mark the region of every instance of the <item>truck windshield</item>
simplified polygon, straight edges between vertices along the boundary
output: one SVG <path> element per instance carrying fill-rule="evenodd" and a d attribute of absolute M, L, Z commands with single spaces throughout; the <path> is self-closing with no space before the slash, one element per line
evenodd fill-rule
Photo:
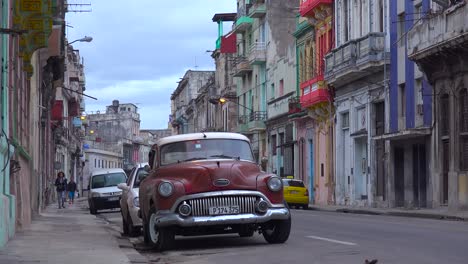
<path fill-rule="evenodd" d="M 254 161 L 250 145 L 247 141 L 234 139 L 204 139 L 200 140 L 186 141 L 171 143 L 161 147 L 161 164 L 162 166 L 170 164 L 195 160 L 214 159 L 228 159 L 241 160 Z"/>
<path fill-rule="evenodd" d="M 126 175 L 123 173 L 110 173 L 106 174 L 96 175 L 92 177 L 92 182 L 91 186 L 93 189 L 98 188 L 102 188 L 107 187 L 116 186 L 120 183 L 122 183 L 126 182 Z"/>

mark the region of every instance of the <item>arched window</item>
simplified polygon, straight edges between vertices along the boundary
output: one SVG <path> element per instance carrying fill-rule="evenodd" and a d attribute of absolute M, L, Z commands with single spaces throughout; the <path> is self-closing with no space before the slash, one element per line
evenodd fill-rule
<path fill-rule="evenodd" d="M 311 79 L 315 77 L 315 57 L 314 48 L 314 44 L 312 41 L 309 47 L 309 52 L 310 56 L 309 60 L 310 62 L 308 66 L 309 70 L 309 75 L 310 73 L 309 79 Z"/>
<path fill-rule="evenodd" d="M 467 93 L 468 88 L 463 88 L 459 94 L 459 113 L 460 122 L 459 120 L 460 128 L 460 165 L 462 171 L 468 171 L 468 91 Z"/>
<path fill-rule="evenodd" d="M 300 63 L 299 68 L 300 66 L 299 75 L 299 81 L 300 83 L 304 82 L 303 70 L 305 66 L 304 67 L 303 55 L 301 51 L 300 56 Z"/>

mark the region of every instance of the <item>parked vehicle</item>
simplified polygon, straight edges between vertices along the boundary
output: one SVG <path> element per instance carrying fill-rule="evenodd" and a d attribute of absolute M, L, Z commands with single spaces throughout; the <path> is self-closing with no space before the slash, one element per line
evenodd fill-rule
<path fill-rule="evenodd" d="M 91 174 L 89 182 L 90 182 L 88 189 L 89 189 L 88 198 L 89 208 L 91 214 L 96 214 L 98 210 L 107 209 L 119 208 L 120 206 L 119 202 L 122 192 L 122 191 L 117 188 L 118 183 L 126 182 L 127 178 L 125 173 L 123 169 L 115 168 L 110 169 L 102 169 L 94 171 Z"/>
<path fill-rule="evenodd" d="M 284 243 L 289 237 L 291 225 L 291 217 L 289 209 L 284 201 L 281 177 L 261 171 L 260 165 L 255 163 L 248 138 L 240 134 L 211 132 L 212 133 L 195 133 L 172 136 L 160 139 L 152 148 L 149 156 L 150 173 L 140 185 L 139 192 L 144 241 L 158 250 L 168 249 L 174 245 L 175 235 L 187 236 L 232 233 L 237 233 L 242 237 L 249 237 L 260 231 L 268 243 Z"/>
<path fill-rule="evenodd" d="M 303 182 L 303 181 L 295 179 L 290 179 L 286 178 L 286 179 L 282 178 L 284 188 L 283 190 L 285 201 L 291 206 L 300 206 L 304 209 L 308 209 L 309 203 L 309 193 Z"/>
<path fill-rule="evenodd" d="M 131 170 L 130 175 L 126 183 L 120 183 L 117 187 L 122 190 L 122 197 L 120 200 L 120 205 L 122 217 L 123 228 L 123 232 L 125 235 L 136 236 L 141 229 L 142 225 L 142 220 L 138 217 L 139 205 L 139 187 L 141 182 L 148 174 L 149 169 L 148 163 L 139 163 Z"/>

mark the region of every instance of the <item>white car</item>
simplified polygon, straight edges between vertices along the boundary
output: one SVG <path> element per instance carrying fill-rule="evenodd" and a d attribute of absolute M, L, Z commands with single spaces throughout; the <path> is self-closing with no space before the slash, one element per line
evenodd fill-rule
<path fill-rule="evenodd" d="M 92 214 L 96 214 L 98 210 L 119 208 L 119 201 L 123 192 L 117 188 L 118 184 L 126 182 L 127 178 L 126 174 L 124 170 L 119 168 L 113 168 L 111 169 L 102 169 L 93 171 L 90 176 L 88 190 L 89 188 L 88 200 L 90 212 Z"/>
<path fill-rule="evenodd" d="M 139 207 L 139 187 L 140 183 L 148 174 L 148 163 L 140 163 L 135 166 L 130 173 L 127 183 L 122 183 L 117 186 L 123 191 L 122 196 L 120 203 L 121 212 L 122 216 L 123 232 L 126 235 L 134 236 L 137 235 L 142 226 L 142 222 L 138 215 Z"/>

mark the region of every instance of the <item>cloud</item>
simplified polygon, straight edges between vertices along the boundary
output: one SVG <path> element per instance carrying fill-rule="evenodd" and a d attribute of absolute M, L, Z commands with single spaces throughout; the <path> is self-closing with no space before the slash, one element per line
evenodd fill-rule
<path fill-rule="evenodd" d="M 86 110 L 104 110 L 106 105 L 110 105 L 114 99 L 129 103 L 139 103 L 142 128 L 166 128 L 170 111 L 170 95 L 176 87 L 176 83 L 187 69 L 214 69 L 213 59 L 204 51 L 214 49 L 217 36 L 217 24 L 211 21 L 214 13 L 235 12 L 237 1 L 201 0 L 164 1 L 144 0 L 131 1 L 115 0 L 111 1 L 92 1 L 92 13 L 67 13 L 67 38 L 71 41 L 85 36 L 93 36 L 92 43 L 73 43 L 74 48 L 79 50 L 84 59 L 86 78 L 86 93 L 100 100 L 86 99 Z M 82 3 L 77 0 L 68 0 L 69 4 Z M 152 118 L 157 114 L 158 118 Z"/>

